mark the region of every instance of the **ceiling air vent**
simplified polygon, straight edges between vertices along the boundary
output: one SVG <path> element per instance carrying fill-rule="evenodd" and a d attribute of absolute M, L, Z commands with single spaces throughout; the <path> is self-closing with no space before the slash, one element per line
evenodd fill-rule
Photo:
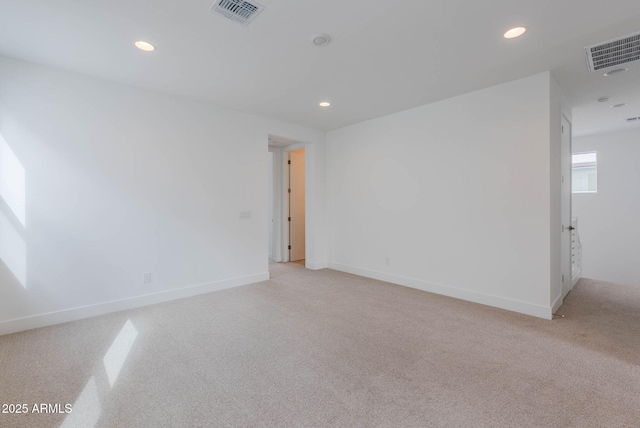
<path fill-rule="evenodd" d="M 589 70 L 591 72 L 618 65 L 640 60 L 640 32 L 634 34 L 595 45 L 589 46 L 585 48 Z"/>
<path fill-rule="evenodd" d="M 250 2 L 243 0 L 217 0 L 210 9 L 212 12 L 216 12 L 221 14 L 228 18 L 243 24 L 248 25 L 263 9 L 264 7 L 254 2 Z"/>
<path fill-rule="evenodd" d="M 631 122 L 640 121 L 640 117 L 631 117 L 626 119 L 627 122 Z"/>

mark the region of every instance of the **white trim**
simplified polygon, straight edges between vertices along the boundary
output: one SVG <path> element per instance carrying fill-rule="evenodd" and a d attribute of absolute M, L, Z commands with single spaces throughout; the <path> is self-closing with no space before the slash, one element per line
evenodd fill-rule
<path fill-rule="evenodd" d="M 473 291 L 461 289 L 454 287 L 390 274 L 366 269 L 329 262 L 328 267 L 332 269 L 374 279 L 438 294 L 508 310 L 520 313 L 550 320 L 552 319 L 552 312 L 551 307 L 544 306 Z"/>
<path fill-rule="evenodd" d="M 291 152 L 283 149 L 282 156 L 282 179 L 281 184 L 282 188 L 280 193 L 281 197 L 280 203 L 281 207 L 280 219 L 281 225 L 281 242 L 282 262 L 290 262 L 290 251 L 288 247 L 290 239 L 289 234 L 289 229 L 290 227 L 288 222 L 289 210 L 289 201 L 290 197 L 288 190 L 290 185 L 289 180 L 290 180 L 289 153 Z"/>
<path fill-rule="evenodd" d="M 567 134 L 568 140 L 568 162 L 563 162 L 564 156 L 563 136 L 561 135 L 560 146 L 561 144 L 561 175 L 568 178 L 568 183 L 561 183 L 569 186 L 568 195 L 565 195 L 563 187 L 561 187 L 560 198 L 561 198 L 560 205 L 561 228 L 560 235 L 560 272 L 561 276 L 560 295 L 552 302 L 552 314 L 556 312 L 562 304 L 565 297 L 571 290 L 574 287 L 570 284 L 566 290 L 565 283 L 572 274 L 572 255 L 571 230 L 565 229 L 565 220 L 569 219 L 569 226 L 571 226 L 573 217 L 572 211 L 573 185 L 573 159 L 572 122 L 563 112 L 561 115 L 561 126 L 564 127 L 564 121 L 568 126 Z M 564 212 L 563 208 L 565 204 L 568 208 L 568 212 Z M 568 163 L 568 170 L 563 169 L 567 163 Z M 565 252 L 563 250 L 563 245 L 566 245 Z M 569 235 L 565 237 L 565 231 Z"/>
<path fill-rule="evenodd" d="M 287 217 L 288 209 L 288 153 L 295 150 L 304 149 L 305 153 L 305 259 L 310 261 L 306 261 L 306 267 L 312 269 L 327 268 L 326 262 L 312 262 L 317 258 L 325 258 L 326 254 L 316 254 L 317 241 L 321 238 L 317 235 L 320 227 L 317 216 L 316 175 L 316 164 L 319 160 L 316 156 L 316 143 L 299 141 L 289 145 L 271 150 L 275 153 L 281 153 L 278 157 L 281 162 L 279 166 L 275 163 L 274 172 L 278 175 L 277 179 L 279 188 L 274 193 L 276 208 L 274 211 L 274 219 L 277 224 L 274 228 L 274 241 L 275 247 L 273 257 L 275 262 L 289 262 L 288 240 L 289 242 Z M 291 141 L 297 140 L 279 137 Z"/>
<path fill-rule="evenodd" d="M 207 293 L 254 283 L 269 280 L 269 272 L 228 279 L 211 283 L 193 285 L 178 289 L 170 290 L 108 302 L 41 314 L 0 322 L 0 336 L 13 333 L 82 319 L 160 303 Z"/>
<path fill-rule="evenodd" d="M 552 305 L 552 313 L 555 314 L 563 303 L 562 295 L 560 293 L 554 301 Z"/>
<path fill-rule="evenodd" d="M 284 262 L 283 243 L 282 205 L 283 179 L 283 152 L 282 148 L 271 148 L 270 146 L 269 151 L 273 153 L 273 168 L 272 172 L 273 185 L 272 194 L 273 200 L 268 202 L 273 205 L 273 221 L 272 230 L 273 230 L 271 251 L 270 259 L 276 262 Z"/>
<path fill-rule="evenodd" d="M 576 152 L 572 152 L 572 155 L 585 154 L 596 153 L 597 156 L 597 150 L 588 150 L 586 151 Z M 567 122 L 571 123 L 571 121 L 565 117 L 565 118 L 567 121 Z M 563 116 L 564 118 L 564 115 Z"/>
<path fill-rule="evenodd" d="M 284 152 L 288 152 L 295 151 L 301 149 L 305 149 L 307 145 L 307 144 L 303 142 L 299 142 L 294 144 L 293 144 L 283 147 Z"/>
<path fill-rule="evenodd" d="M 328 268 L 328 262 L 325 261 L 321 262 L 314 262 L 306 260 L 305 263 L 305 267 L 311 270 L 317 270 L 321 269 Z"/>
<path fill-rule="evenodd" d="M 579 268 L 575 275 L 572 275 L 572 290 L 573 288 L 581 278 L 581 268 Z"/>

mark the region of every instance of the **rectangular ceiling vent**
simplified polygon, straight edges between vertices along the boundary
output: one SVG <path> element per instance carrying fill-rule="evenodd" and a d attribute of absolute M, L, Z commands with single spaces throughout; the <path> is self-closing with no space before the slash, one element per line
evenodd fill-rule
<path fill-rule="evenodd" d="M 640 59 L 640 32 L 634 34 L 595 45 L 589 46 L 585 48 L 590 73 L 591 72 L 614 66 L 636 61 Z"/>
<path fill-rule="evenodd" d="M 247 25 L 263 10 L 264 7 L 254 2 L 250 2 L 243 0 L 217 0 L 210 9 L 211 11 L 219 13 L 226 17 L 242 24 Z"/>
<path fill-rule="evenodd" d="M 629 117 L 631 118 L 627 118 L 626 121 L 629 122 L 640 121 L 640 117 Z"/>

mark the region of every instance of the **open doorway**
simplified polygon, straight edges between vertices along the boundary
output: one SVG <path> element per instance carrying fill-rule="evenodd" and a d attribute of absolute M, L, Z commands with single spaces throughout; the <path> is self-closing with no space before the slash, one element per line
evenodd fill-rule
<path fill-rule="evenodd" d="M 307 196 L 306 165 L 308 161 L 304 143 L 280 137 L 269 135 L 269 262 L 294 262 L 305 266 L 307 251 L 307 221 L 306 204 Z"/>

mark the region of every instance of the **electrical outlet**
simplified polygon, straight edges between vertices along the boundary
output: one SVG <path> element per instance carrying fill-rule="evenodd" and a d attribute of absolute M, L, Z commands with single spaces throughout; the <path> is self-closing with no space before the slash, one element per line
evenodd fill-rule
<path fill-rule="evenodd" d="M 152 274 L 150 272 L 146 272 L 145 274 L 144 272 L 144 283 L 151 283 L 152 281 Z"/>
<path fill-rule="evenodd" d="M 252 211 L 240 211 L 239 218 L 244 220 L 251 219 L 252 217 Z"/>
<path fill-rule="evenodd" d="M 385 258 L 385 263 L 386 265 L 390 265 L 390 258 L 388 257 Z"/>

